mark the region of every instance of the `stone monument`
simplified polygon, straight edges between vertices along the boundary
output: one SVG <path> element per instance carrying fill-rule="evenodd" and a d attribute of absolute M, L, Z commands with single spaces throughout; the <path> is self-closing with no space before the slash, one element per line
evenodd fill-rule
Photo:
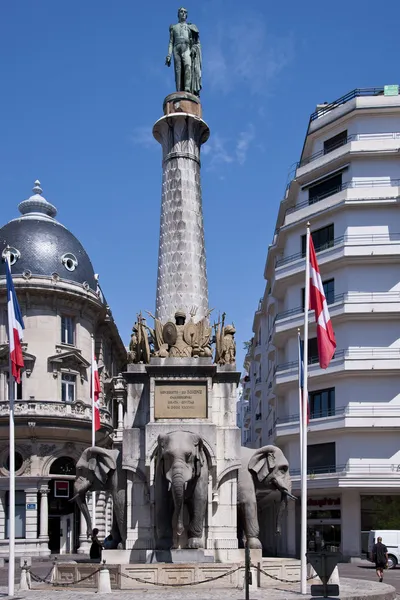
<path fill-rule="evenodd" d="M 74 484 L 80 501 L 89 489 L 95 489 L 102 476 L 117 501 L 114 505 L 116 524 L 114 534 L 125 547 L 125 558 L 119 556 L 118 562 L 231 562 L 240 559 L 237 521 L 238 505 L 244 534 L 254 550 L 260 548 L 256 497 L 261 493 L 279 499 L 282 515 L 290 489 L 286 460 L 271 445 L 242 457 L 239 430 L 236 424 L 237 386 L 241 375 L 236 369 L 235 326 L 227 323 L 225 312 L 211 326 L 209 309 L 200 174 L 200 150 L 211 134 L 203 118 L 199 95 L 201 87 L 201 50 L 197 26 L 187 23 L 187 10 L 181 7 L 178 12 L 179 23 L 170 27 L 170 41 L 166 63 L 174 56 L 176 91 L 164 98 L 163 115 L 154 125 L 153 134 L 162 147 L 162 187 L 157 286 L 155 315 L 146 311 L 153 324 L 149 325 L 142 312 L 137 315 L 132 331 L 128 355 L 128 367 L 115 387 L 118 400 L 118 427 L 115 433 L 114 450 L 102 452 L 99 461 L 97 449 L 89 449 L 80 462 L 79 480 Z M 126 495 L 118 494 L 120 482 L 126 480 Z M 283 468 L 287 478 L 277 476 Z M 86 512 L 89 530 L 91 516 Z M 123 496 L 127 504 L 118 504 Z"/>

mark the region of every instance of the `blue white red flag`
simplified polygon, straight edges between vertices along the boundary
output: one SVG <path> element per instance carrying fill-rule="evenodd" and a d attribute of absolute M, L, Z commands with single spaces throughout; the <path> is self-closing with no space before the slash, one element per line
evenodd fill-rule
<path fill-rule="evenodd" d="M 101 428 L 100 413 L 100 400 L 99 400 L 101 389 L 100 381 L 96 356 L 94 356 L 92 368 L 93 370 L 93 379 L 94 383 L 93 400 L 93 410 L 94 426 L 96 432 Z"/>
<path fill-rule="evenodd" d="M 21 370 L 24 366 L 23 356 L 21 343 L 23 339 L 23 334 L 24 324 L 17 298 L 16 296 L 8 261 L 6 260 L 7 301 L 8 317 L 9 348 L 12 372 L 12 375 L 17 383 L 20 383 L 20 378 Z"/>
<path fill-rule="evenodd" d="M 298 368 L 299 384 L 299 388 L 301 392 L 302 403 L 304 398 L 303 396 L 304 380 L 304 342 L 301 340 L 299 332 L 298 337 Z M 307 400 L 307 424 L 309 424 L 310 416 L 310 412 L 309 403 Z"/>

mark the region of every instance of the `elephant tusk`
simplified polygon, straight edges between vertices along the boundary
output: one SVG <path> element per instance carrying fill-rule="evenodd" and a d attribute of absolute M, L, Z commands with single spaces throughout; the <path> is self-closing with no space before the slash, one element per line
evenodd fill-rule
<path fill-rule="evenodd" d="M 284 494 L 288 497 L 296 501 L 298 498 L 287 491 L 283 491 L 282 493 Z"/>
<path fill-rule="evenodd" d="M 184 486 L 185 492 L 187 490 L 188 482 L 185 482 Z"/>
<path fill-rule="evenodd" d="M 172 490 L 171 489 L 171 485 L 172 487 L 171 481 L 169 481 L 168 486 L 168 491 Z"/>

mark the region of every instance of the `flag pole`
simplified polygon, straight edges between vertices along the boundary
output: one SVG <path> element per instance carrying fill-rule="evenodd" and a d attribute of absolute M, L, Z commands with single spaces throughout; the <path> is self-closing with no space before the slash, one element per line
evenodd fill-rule
<path fill-rule="evenodd" d="M 307 223 L 306 238 L 305 277 L 305 292 L 304 315 L 304 343 L 303 358 L 304 362 L 303 381 L 303 398 L 301 416 L 302 414 L 302 439 L 301 462 L 301 594 L 305 595 L 307 592 L 307 560 L 306 556 L 307 548 L 307 431 L 308 397 L 308 318 L 310 299 L 310 222 Z"/>
<path fill-rule="evenodd" d="M 302 366 L 301 345 L 300 328 L 298 328 L 298 367 L 299 371 L 298 374 L 299 380 L 298 384 L 299 404 L 299 425 L 300 459 L 300 469 L 301 471 L 302 459 L 303 432 L 303 428 L 302 405 L 303 404 L 302 397 Z"/>
<path fill-rule="evenodd" d="M 92 420 L 91 443 L 92 447 L 96 446 L 95 439 L 95 384 L 94 367 L 95 345 L 94 335 L 92 333 L 91 338 L 91 392 L 92 414 Z M 94 529 L 96 526 L 96 493 L 94 490 L 92 493 L 92 528 Z"/>
<path fill-rule="evenodd" d="M 10 322 L 8 319 L 9 353 L 9 523 L 8 527 L 9 545 L 8 585 L 8 596 L 14 597 L 15 565 L 15 434 L 14 411 L 14 381 L 12 372 L 11 349 L 11 336 L 13 333 L 10 329 Z M 6 259 L 11 274 L 11 268 L 10 253 L 7 248 Z"/>

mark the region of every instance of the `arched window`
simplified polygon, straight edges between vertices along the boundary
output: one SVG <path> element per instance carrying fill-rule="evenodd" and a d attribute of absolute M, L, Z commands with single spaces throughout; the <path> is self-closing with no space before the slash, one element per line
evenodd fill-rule
<path fill-rule="evenodd" d="M 75 475 L 76 473 L 75 462 L 73 458 L 67 457 L 60 457 L 53 462 L 50 468 L 50 474 L 63 476 L 68 475 Z"/>

